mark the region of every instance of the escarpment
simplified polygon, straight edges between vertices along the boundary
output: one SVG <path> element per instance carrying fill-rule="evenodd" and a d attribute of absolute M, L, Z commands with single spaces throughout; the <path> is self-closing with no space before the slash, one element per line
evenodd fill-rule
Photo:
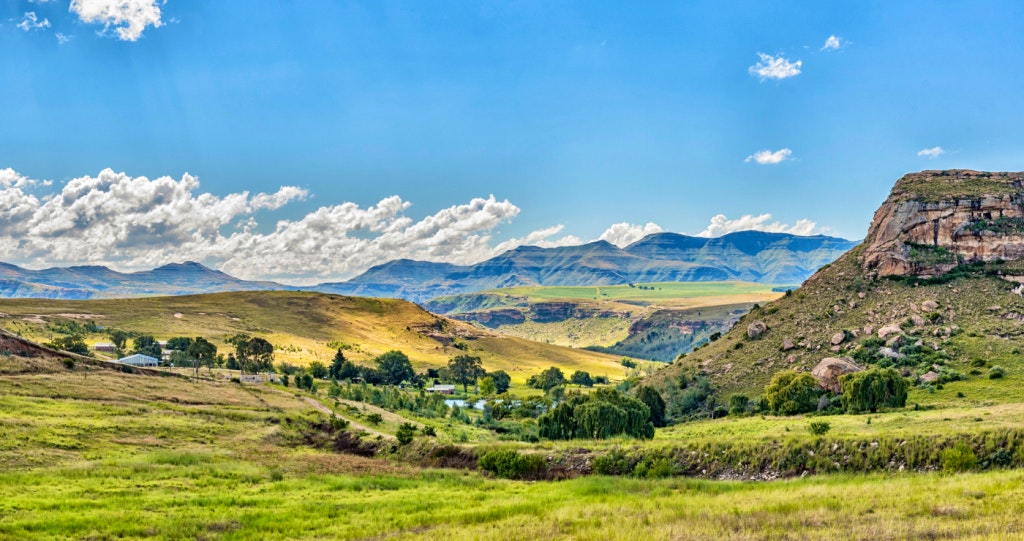
<path fill-rule="evenodd" d="M 876 212 L 865 241 L 860 261 L 864 270 L 878 276 L 934 276 L 943 274 L 961 264 L 981 261 L 1012 260 L 1024 259 L 1024 172 L 982 172 L 966 170 L 928 171 L 906 175 L 897 182 L 887 200 Z"/>

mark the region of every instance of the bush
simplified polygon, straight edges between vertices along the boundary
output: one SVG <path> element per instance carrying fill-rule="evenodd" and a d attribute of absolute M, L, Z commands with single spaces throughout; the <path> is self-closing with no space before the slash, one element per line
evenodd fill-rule
<path fill-rule="evenodd" d="M 424 436 L 428 436 L 432 437 L 436 436 L 436 432 L 433 426 L 423 426 L 420 432 Z"/>
<path fill-rule="evenodd" d="M 960 442 L 951 447 L 942 451 L 940 455 L 940 459 L 943 471 L 949 473 L 963 472 L 971 470 L 976 467 L 978 460 L 976 454 L 966 443 Z"/>
<path fill-rule="evenodd" d="M 848 413 L 857 413 L 867 411 L 874 413 L 881 407 L 904 407 L 906 403 L 908 383 L 894 368 L 876 369 L 843 375 L 839 379 L 843 392 L 843 402 Z"/>
<path fill-rule="evenodd" d="M 371 413 L 365 417 L 366 421 L 374 425 L 380 425 L 383 421 L 383 417 L 378 413 Z"/>
<path fill-rule="evenodd" d="M 499 477 L 510 479 L 536 479 L 544 472 L 544 459 L 538 455 L 523 455 L 512 449 L 499 449 L 490 451 L 481 456 L 478 462 L 478 466 L 481 470 L 489 472 Z"/>
<path fill-rule="evenodd" d="M 346 420 L 342 418 L 334 415 L 331 419 L 332 427 L 337 431 L 346 430 L 349 426 L 350 423 Z"/>
<path fill-rule="evenodd" d="M 633 475 L 637 477 L 656 478 L 661 478 L 670 477 L 676 473 L 676 468 L 672 461 L 664 457 L 647 457 L 637 464 L 633 471 Z"/>
<path fill-rule="evenodd" d="M 412 442 L 417 431 L 416 425 L 406 422 L 401 424 L 396 433 L 396 437 L 401 445 L 407 445 Z"/>
<path fill-rule="evenodd" d="M 988 375 L 989 379 L 1000 379 L 1005 377 L 1005 370 L 1000 366 L 993 366 L 990 370 Z"/>
<path fill-rule="evenodd" d="M 775 375 L 765 389 L 765 396 L 770 410 L 774 413 L 782 415 L 790 415 L 815 411 L 817 404 L 817 382 L 808 372 L 800 373 L 790 370 L 780 372 Z"/>
<path fill-rule="evenodd" d="M 75 365 L 75 363 L 74 359 L 70 358 L 63 358 L 62 361 L 65 368 L 70 370 L 74 369 Z"/>
<path fill-rule="evenodd" d="M 823 435 L 830 431 L 831 427 L 830 423 L 823 421 L 812 421 L 809 425 L 809 431 L 814 435 Z"/>

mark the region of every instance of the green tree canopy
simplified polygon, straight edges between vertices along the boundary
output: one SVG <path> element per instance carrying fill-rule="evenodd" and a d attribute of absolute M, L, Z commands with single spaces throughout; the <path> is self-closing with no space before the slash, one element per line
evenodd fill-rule
<path fill-rule="evenodd" d="M 469 383 L 474 383 L 485 373 L 482 367 L 481 358 L 467 355 L 458 355 L 448 361 L 447 367 L 454 382 L 463 384 L 465 392 Z"/>
<path fill-rule="evenodd" d="M 816 380 L 809 373 L 786 370 L 776 374 L 765 388 L 765 397 L 771 412 L 782 415 L 791 415 L 816 411 L 818 395 L 818 386 Z"/>
<path fill-rule="evenodd" d="M 573 439 L 578 438 L 603 439 L 619 435 L 626 435 L 638 438 L 649 439 L 654 436 L 654 427 L 650 420 L 650 410 L 643 402 L 620 393 L 614 389 L 599 389 L 585 396 L 577 392 L 569 393 L 564 401 L 548 413 L 542 414 L 538 420 L 541 437 L 549 439 Z"/>
<path fill-rule="evenodd" d="M 556 367 L 551 367 L 538 374 L 530 377 L 527 381 L 527 385 L 534 388 L 542 389 L 546 392 L 553 388 L 563 384 L 567 381 L 562 371 Z"/>
<path fill-rule="evenodd" d="M 486 374 L 494 380 L 495 387 L 495 391 L 498 395 L 506 392 L 510 389 L 511 380 L 510 375 L 500 369 Z"/>
<path fill-rule="evenodd" d="M 842 375 L 839 380 L 843 392 L 842 401 L 848 413 L 857 413 L 867 411 L 874 413 L 881 407 L 904 407 L 906 403 L 908 386 L 906 381 L 894 368 L 879 369 L 874 369 Z"/>
<path fill-rule="evenodd" d="M 143 335 L 135 338 L 134 341 L 134 348 L 132 353 L 146 355 L 160 360 L 162 354 L 162 350 L 158 342 L 151 335 Z"/>
<path fill-rule="evenodd" d="M 123 357 L 126 350 L 127 341 L 130 337 L 129 333 L 125 331 L 117 329 L 113 329 L 108 332 L 108 334 L 115 348 L 115 352 L 118 357 Z"/>
<path fill-rule="evenodd" d="M 393 350 L 385 353 L 374 359 L 377 366 L 384 384 L 396 385 L 400 384 L 404 381 L 410 381 L 414 380 L 416 376 L 409 359 L 402 351 Z"/>
<path fill-rule="evenodd" d="M 202 337 L 197 337 L 191 340 L 187 350 L 188 356 L 195 361 L 195 371 L 197 375 L 201 366 L 212 367 L 217 355 L 217 350 L 216 346 Z"/>
<path fill-rule="evenodd" d="M 167 341 L 167 349 L 175 351 L 187 351 L 192 343 L 192 339 L 188 337 L 173 337 Z"/>
<path fill-rule="evenodd" d="M 314 361 L 309 364 L 307 369 L 308 373 L 315 379 L 326 379 L 330 374 L 330 372 L 326 366 L 322 363 L 318 361 Z"/>
<path fill-rule="evenodd" d="M 570 378 L 570 382 L 579 386 L 580 387 L 586 386 L 587 387 L 592 387 L 594 383 L 593 379 L 589 373 L 585 371 L 575 371 Z"/>
<path fill-rule="evenodd" d="M 666 417 L 665 419 L 666 404 L 660 393 L 652 387 L 645 385 L 637 389 L 637 399 L 647 405 L 650 411 L 650 420 L 654 427 L 662 427 L 666 426 Z"/>

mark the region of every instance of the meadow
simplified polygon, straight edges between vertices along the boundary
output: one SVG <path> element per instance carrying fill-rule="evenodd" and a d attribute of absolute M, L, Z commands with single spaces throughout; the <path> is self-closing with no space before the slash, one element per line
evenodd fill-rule
<path fill-rule="evenodd" d="M 1003 469 L 974 473 L 919 472 L 815 475 L 768 482 L 747 482 L 675 477 L 654 479 L 592 475 L 557 481 L 515 481 L 492 478 L 473 469 L 443 469 L 419 466 L 389 438 L 401 420 L 437 425 L 437 438 L 420 437 L 409 447 L 438 445 L 447 440 L 448 420 L 417 419 L 399 411 L 374 428 L 385 436 L 363 435 L 364 440 L 384 445 L 376 457 L 361 457 L 310 444 L 294 428 L 301 419 L 319 418 L 308 393 L 267 385 L 244 386 L 227 381 L 134 375 L 80 365 L 69 368 L 56 359 L 0 358 L 0 539 L 52 539 L 56 538 L 263 539 L 322 538 L 355 539 L 745 539 L 1004 539 L 1024 536 L 1024 471 Z M 524 451 L 553 455 L 571 448 L 589 448 L 596 454 L 614 447 L 651 449 L 697 441 L 756 445 L 785 436 L 808 444 L 815 439 L 804 431 L 808 418 L 745 417 L 683 424 L 659 431 L 654 440 L 579 441 L 521 447 Z M 874 437 L 878 433 L 900 434 L 977 431 L 975 417 L 992 427 L 1019 425 L 1024 409 L 1018 404 L 883 413 L 871 416 L 830 416 L 835 439 Z M 332 404 L 322 391 L 315 398 L 354 422 L 378 410 L 366 405 Z M 485 451 L 497 443 L 474 441 L 463 447 Z M 480 434 L 466 424 L 474 440 Z"/>

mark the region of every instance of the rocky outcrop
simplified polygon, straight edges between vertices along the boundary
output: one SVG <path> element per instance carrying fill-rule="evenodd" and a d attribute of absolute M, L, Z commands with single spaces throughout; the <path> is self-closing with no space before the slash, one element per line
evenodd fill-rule
<path fill-rule="evenodd" d="M 500 309 L 471 312 L 449 316 L 456 320 L 477 322 L 488 327 L 494 328 L 506 325 L 512 325 L 524 323 L 526 318 L 521 310 L 513 308 Z"/>
<path fill-rule="evenodd" d="M 766 332 L 768 329 L 767 325 L 762 321 L 754 321 L 748 325 L 747 330 L 747 334 L 748 338 L 753 339 L 757 338 Z"/>
<path fill-rule="evenodd" d="M 879 276 L 915 275 L 924 277 L 944 274 L 959 264 L 979 261 L 1012 260 L 1024 258 L 1024 172 L 1008 173 L 994 173 L 963 170 L 929 171 L 906 175 L 897 182 L 887 200 L 876 212 L 865 241 L 860 261 L 864 269 Z"/>
<path fill-rule="evenodd" d="M 822 388 L 833 393 L 837 394 L 842 392 L 841 386 L 838 379 L 843 375 L 864 370 L 850 359 L 830 358 L 825 358 L 812 369 L 811 375 L 815 377 Z"/>

